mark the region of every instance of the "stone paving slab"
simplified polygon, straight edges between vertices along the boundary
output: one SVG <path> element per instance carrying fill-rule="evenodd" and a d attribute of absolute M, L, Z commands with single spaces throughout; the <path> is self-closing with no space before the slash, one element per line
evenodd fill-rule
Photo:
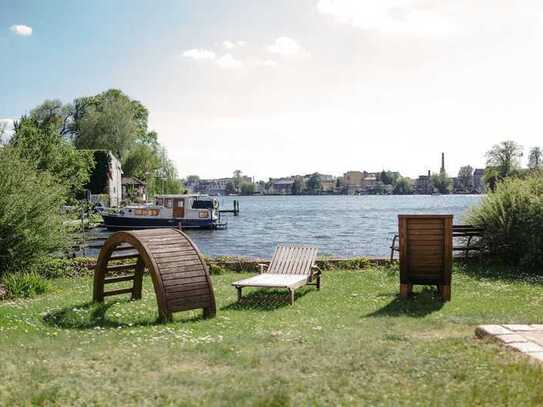
<path fill-rule="evenodd" d="M 532 360 L 543 364 L 543 324 L 507 324 L 503 325 L 481 325 L 476 328 L 475 333 L 478 338 L 490 338 L 498 341 L 508 348 L 512 350 L 518 351 L 527 356 Z"/>

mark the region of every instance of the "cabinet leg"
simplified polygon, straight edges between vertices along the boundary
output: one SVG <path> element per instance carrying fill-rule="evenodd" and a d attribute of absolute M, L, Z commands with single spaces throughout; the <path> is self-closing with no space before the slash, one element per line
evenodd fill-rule
<path fill-rule="evenodd" d="M 439 287 L 439 291 L 440 295 L 444 301 L 450 301 L 451 299 L 451 290 L 449 285 L 442 285 L 440 286 Z"/>
<path fill-rule="evenodd" d="M 400 284 L 400 297 L 404 299 L 408 298 L 412 293 L 412 284 Z"/>

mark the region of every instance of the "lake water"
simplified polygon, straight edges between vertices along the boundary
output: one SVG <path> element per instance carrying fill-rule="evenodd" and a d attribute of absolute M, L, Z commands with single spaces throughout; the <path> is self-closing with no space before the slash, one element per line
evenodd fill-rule
<path fill-rule="evenodd" d="M 228 228 L 224 230 L 209 231 L 205 230 L 195 230 L 187 232 L 196 243 L 204 254 L 211 256 L 226 256 L 271 257 L 277 243 L 299 243 L 315 245 L 320 248 L 320 254 L 342 257 L 363 256 L 389 256 L 392 235 L 397 231 L 397 214 L 454 214 L 454 224 L 462 223 L 467 209 L 480 201 L 481 196 L 473 195 L 451 195 L 433 196 L 411 195 L 409 196 L 271 196 L 227 197 L 221 198 L 221 209 L 231 209 L 233 205 L 232 200 L 237 199 L 240 203 L 240 216 L 223 215 L 228 222 Z"/>

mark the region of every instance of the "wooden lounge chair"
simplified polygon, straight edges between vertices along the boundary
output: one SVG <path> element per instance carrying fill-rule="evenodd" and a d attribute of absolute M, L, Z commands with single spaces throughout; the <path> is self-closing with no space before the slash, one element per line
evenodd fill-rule
<path fill-rule="evenodd" d="M 237 288 L 238 296 L 238 301 L 242 298 L 242 287 L 276 288 L 286 288 L 289 292 L 289 300 L 290 304 L 294 304 L 295 290 L 304 285 L 315 285 L 319 291 L 320 283 L 321 271 L 315 264 L 318 248 L 309 246 L 293 245 L 278 245 L 269 266 L 265 264 L 260 264 L 261 274 L 254 277 L 234 282 L 232 285 Z M 313 279 L 316 279 L 316 283 L 312 283 Z"/>

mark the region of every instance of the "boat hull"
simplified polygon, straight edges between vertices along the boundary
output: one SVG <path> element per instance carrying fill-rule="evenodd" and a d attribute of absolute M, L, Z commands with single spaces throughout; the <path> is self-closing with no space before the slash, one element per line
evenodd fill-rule
<path fill-rule="evenodd" d="M 183 229 L 216 229 L 226 226 L 214 220 L 204 219 L 186 219 L 164 218 L 157 218 L 133 217 L 119 216 L 102 214 L 103 224 L 108 230 L 130 230 L 156 228 L 176 228 L 180 227 Z"/>

